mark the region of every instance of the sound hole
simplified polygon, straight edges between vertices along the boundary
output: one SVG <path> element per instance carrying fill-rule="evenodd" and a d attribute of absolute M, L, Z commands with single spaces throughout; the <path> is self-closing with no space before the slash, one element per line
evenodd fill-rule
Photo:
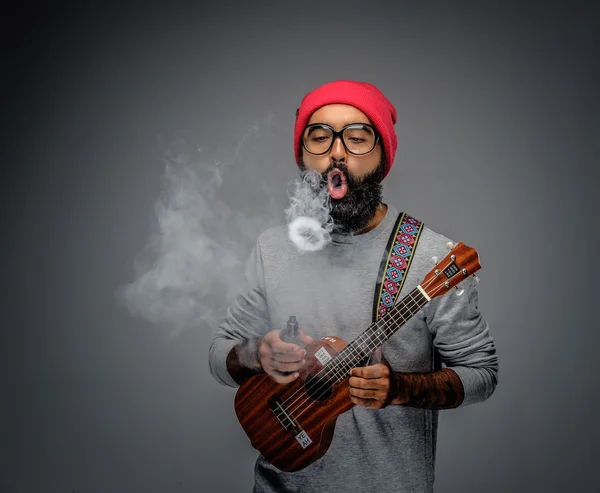
<path fill-rule="evenodd" d="M 313 400 L 322 401 L 327 399 L 331 396 L 333 388 L 331 383 L 329 379 L 325 376 L 318 376 L 314 375 L 306 379 L 305 385 L 305 389 L 307 393 Z"/>

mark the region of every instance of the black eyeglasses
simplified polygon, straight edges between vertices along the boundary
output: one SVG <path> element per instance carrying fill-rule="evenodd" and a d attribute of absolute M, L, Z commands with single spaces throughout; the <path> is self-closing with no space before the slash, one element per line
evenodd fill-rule
<path fill-rule="evenodd" d="M 330 125 L 320 123 L 316 123 L 307 126 L 303 132 L 302 141 L 303 147 L 310 153 L 316 155 L 321 155 L 327 153 L 331 149 L 336 138 L 340 137 L 345 148 L 350 154 L 361 155 L 366 154 L 373 150 L 377 143 L 379 138 L 378 133 L 372 125 L 364 123 L 353 123 L 345 126 L 339 132 L 334 130 Z"/>

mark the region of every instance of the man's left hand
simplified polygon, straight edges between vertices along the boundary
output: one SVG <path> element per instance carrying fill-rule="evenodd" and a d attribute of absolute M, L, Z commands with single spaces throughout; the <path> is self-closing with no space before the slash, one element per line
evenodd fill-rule
<path fill-rule="evenodd" d="M 349 380 L 349 392 L 351 401 L 355 404 L 369 408 L 377 409 L 385 407 L 391 403 L 398 393 L 398 383 L 389 364 L 385 361 L 371 366 L 353 368 L 351 371 L 351 376 Z"/>

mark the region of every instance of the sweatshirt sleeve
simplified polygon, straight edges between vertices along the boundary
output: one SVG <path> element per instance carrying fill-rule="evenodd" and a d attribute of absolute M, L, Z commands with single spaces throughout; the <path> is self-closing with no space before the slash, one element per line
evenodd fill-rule
<path fill-rule="evenodd" d="M 234 346 L 248 339 L 260 337 L 270 331 L 271 324 L 269 318 L 264 286 L 263 266 L 259 243 L 257 242 L 248 259 L 245 270 L 245 285 L 228 309 L 224 322 L 219 325 L 212 338 L 209 350 L 209 366 L 211 374 L 221 384 L 233 387 L 240 386 L 232 378 L 227 370 L 226 361 L 227 355 Z"/>
<path fill-rule="evenodd" d="M 425 310 L 427 324 L 433 335 L 433 343 L 439 352 L 442 362 L 457 373 L 464 387 L 465 395 L 462 406 L 486 400 L 493 394 L 498 382 L 498 362 L 495 345 L 490 333 L 488 325 L 480 313 L 478 303 L 478 293 L 475 279 L 469 277 L 459 286 L 465 290 L 462 295 L 458 296 L 452 292 L 432 300 Z"/>

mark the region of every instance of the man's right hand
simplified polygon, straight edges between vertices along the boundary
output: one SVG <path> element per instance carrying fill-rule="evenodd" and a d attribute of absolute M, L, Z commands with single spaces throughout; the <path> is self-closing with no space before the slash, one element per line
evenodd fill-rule
<path fill-rule="evenodd" d="M 305 333 L 302 329 L 298 329 L 298 344 L 295 343 L 285 342 L 280 339 L 280 330 L 276 329 L 268 333 L 260 339 L 258 354 L 259 361 L 264 371 L 277 383 L 284 384 L 294 381 L 299 375 L 298 370 L 304 365 L 306 352 L 303 348 L 306 344 L 312 342 L 312 338 Z"/>

